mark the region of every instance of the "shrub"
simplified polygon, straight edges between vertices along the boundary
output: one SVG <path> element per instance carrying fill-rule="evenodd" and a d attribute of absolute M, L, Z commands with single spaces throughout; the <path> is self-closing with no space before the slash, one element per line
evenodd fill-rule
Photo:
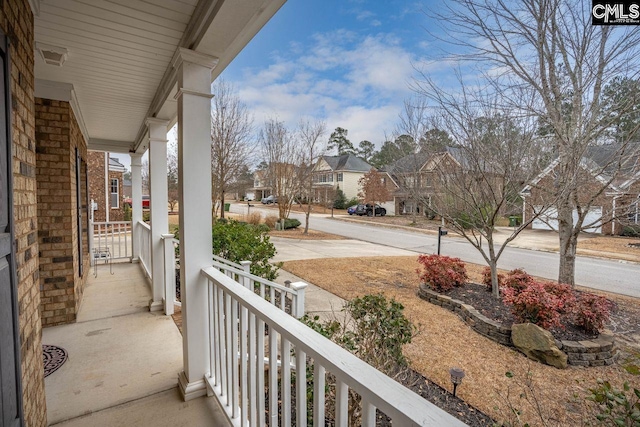
<path fill-rule="evenodd" d="M 484 284 L 487 288 L 488 292 L 492 292 L 493 288 L 492 289 L 491 268 L 487 266 L 483 269 L 482 276 L 483 274 L 482 280 L 482 284 Z M 498 273 L 498 283 L 499 287 L 503 287 L 504 286 L 505 276 L 504 274 Z"/>
<path fill-rule="evenodd" d="M 597 420 L 604 425 L 627 426 L 640 426 L 640 389 L 636 388 L 631 388 L 629 384 L 625 382 L 622 390 L 614 389 L 608 381 L 598 380 L 598 387 L 589 389 L 591 395 L 587 398 L 595 404 L 594 410 Z"/>
<path fill-rule="evenodd" d="M 261 222 L 262 218 L 260 213 L 258 212 L 254 212 L 249 214 L 246 218 L 246 222 L 253 225 L 259 225 Z"/>
<path fill-rule="evenodd" d="M 548 284 L 534 281 L 521 290 L 508 286 L 503 289 L 503 301 L 507 304 L 511 306 L 512 313 L 517 322 L 531 322 L 545 329 L 550 329 L 556 327 L 562 327 L 561 320 L 567 306 L 567 301 L 553 292 L 549 291 Z"/>
<path fill-rule="evenodd" d="M 455 287 L 462 286 L 468 279 L 464 264 L 459 258 L 454 258 L 446 256 L 434 255 L 420 255 L 418 261 L 423 267 L 423 271 L 416 270 L 422 282 L 428 285 L 434 290 L 438 292 L 445 292 Z"/>
<path fill-rule="evenodd" d="M 360 204 L 360 200 L 356 197 L 354 197 L 350 199 L 345 203 L 346 207 L 348 207 Z"/>
<path fill-rule="evenodd" d="M 273 265 L 268 261 L 275 255 L 276 251 L 275 246 L 270 242 L 268 234 L 269 228 L 263 224 L 257 225 L 242 223 L 232 219 L 228 220 L 218 220 L 213 224 L 212 233 L 213 253 L 224 258 L 237 263 L 244 260 L 248 260 L 252 262 L 251 267 L 251 273 L 269 280 L 275 280 L 280 265 Z"/>
<path fill-rule="evenodd" d="M 300 226 L 301 224 L 301 222 L 299 220 L 291 218 L 288 218 L 284 220 L 284 230 L 296 228 Z"/>
<path fill-rule="evenodd" d="M 608 321 L 613 307 L 613 303 L 605 297 L 581 291 L 578 295 L 572 311 L 572 320 L 574 324 L 589 333 L 598 333 L 603 327 L 604 323 Z"/>
<path fill-rule="evenodd" d="M 275 225 L 278 220 L 278 217 L 274 215 L 268 215 L 270 216 L 266 216 L 264 223 L 271 229 L 275 229 Z"/>
<path fill-rule="evenodd" d="M 622 230 L 621 235 L 621 236 L 630 237 L 636 237 L 640 236 L 640 226 L 634 225 L 625 225 Z"/>
<path fill-rule="evenodd" d="M 347 205 L 348 200 L 347 200 L 346 196 L 343 191 L 339 188 L 337 188 L 335 195 L 333 206 L 336 209 L 345 209 L 350 205 Z"/>
<path fill-rule="evenodd" d="M 517 292 L 521 291 L 534 282 L 533 276 L 531 276 L 522 269 L 515 269 L 508 272 L 505 277 L 502 285 L 513 289 Z"/>

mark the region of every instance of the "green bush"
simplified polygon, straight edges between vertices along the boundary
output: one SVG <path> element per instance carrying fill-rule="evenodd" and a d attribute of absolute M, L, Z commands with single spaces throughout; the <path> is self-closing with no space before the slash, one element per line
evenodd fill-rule
<path fill-rule="evenodd" d="M 301 224 L 301 222 L 299 220 L 291 218 L 287 218 L 284 222 L 284 228 L 285 230 L 299 227 Z"/>
<path fill-rule="evenodd" d="M 131 221 L 132 217 L 132 214 L 130 205 L 127 203 L 125 203 L 123 209 L 124 221 Z"/>
<path fill-rule="evenodd" d="M 349 208 L 348 207 L 360 204 L 360 200 L 356 197 L 354 197 L 350 199 L 345 203 L 345 208 Z"/>
<path fill-rule="evenodd" d="M 350 205 L 347 205 L 348 200 L 347 200 L 346 196 L 343 191 L 339 188 L 337 188 L 334 201 L 333 207 L 336 209 L 345 209 Z"/>
<path fill-rule="evenodd" d="M 280 264 L 274 265 L 268 261 L 275 256 L 276 252 L 275 246 L 271 243 L 268 233 L 270 228 L 263 224 L 257 225 L 242 223 L 231 219 L 229 220 L 218 220 L 213 224 L 212 231 L 213 253 L 224 258 L 237 263 L 244 260 L 251 261 L 251 273 L 269 280 L 275 280 Z"/>
<path fill-rule="evenodd" d="M 627 237 L 636 237 L 640 236 L 640 226 L 634 225 L 625 225 L 622 230 L 621 235 Z"/>
<path fill-rule="evenodd" d="M 625 382 L 622 390 L 614 389 L 608 381 L 598 380 L 598 386 L 589 390 L 591 394 L 588 399 L 595 403 L 594 411 L 597 419 L 602 425 L 623 426 L 640 426 L 640 389 L 636 388 L 631 388 L 629 384 Z"/>

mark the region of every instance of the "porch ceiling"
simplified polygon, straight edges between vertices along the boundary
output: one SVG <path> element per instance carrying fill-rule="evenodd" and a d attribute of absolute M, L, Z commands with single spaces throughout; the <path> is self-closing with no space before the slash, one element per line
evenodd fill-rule
<path fill-rule="evenodd" d="M 125 152 L 146 150 L 146 117 L 157 117 L 173 121 L 176 116 L 176 103 L 173 99 L 176 82 L 172 59 L 178 47 L 184 47 L 220 58 L 218 64 L 212 75 L 212 82 L 282 5 L 284 0 L 42 0 L 35 18 L 35 39 L 36 43 L 35 76 L 38 82 L 50 88 L 58 83 L 67 88 L 72 85 L 75 108 L 86 136 L 89 140 L 89 148 Z M 37 48 L 42 46 L 67 49 L 68 55 L 62 67 L 46 64 Z"/>

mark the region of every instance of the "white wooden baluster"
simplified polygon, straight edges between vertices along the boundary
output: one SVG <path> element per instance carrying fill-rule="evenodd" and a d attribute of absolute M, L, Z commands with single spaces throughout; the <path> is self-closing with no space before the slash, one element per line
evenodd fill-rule
<path fill-rule="evenodd" d="M 314 427 L 325 427 L 325 368 L 316 360 L 314 360 L 314 400 L 313 405 Z"/>
<path fill-rule="evenodd" d="M 335 415 L 336 427 L 348 427 L 348 385 L 340 380 L 336 380 L 336 394 Z"/>
<path fill-rule="evenodd" d="M 282 405 L 281 404 L 282 419 L 283 417 L 282 424 L 285 427 L 291 427 L 291 347 L 290 342 L 281 335 L 281 353 L 280 358 L 281 364 L 281 399 Z"/>
<path fill-rule="evenodd" d="M 232 315 L 231 311 L 232 302 L 229 294 L 225 293 L 225 318 L 226 354 L 225 356 L 227 361 L 226 366 L 227 370 L 226 375 L 227 395 L 227 399 L 226 403 L 230 408 L 232 404 L 233 382 L 233 360 L 235 360 L 235 356 L 233 355 L 232 338 L 231 340 L 232 332 L 232 321 L 230 320 Z"/>
<path fill-rule="evenodd" d="M 258 381 L 257 376 L 257 364 L 258 362 L 263 369 L 263 360 L 256 360 L 256 355 L 258 354 L 256 346 L 256 318 L 253 313 L 249 313 L 248 322 L 248 360 L 249 364 L 248 373 L 248 391 L 247 391 L 249 399 L 249 422 L 250 426 L 257 426 L 257 412 L 263 409 L 257 408 L 257 394 L 260 390 L 257 386 Z M 264 393 L 264 387 L 261 392 Z"/>
<path fill-rule="evenodd" d="M 307 426 L 307 404 L 306 399 L 307 395 L 306 384 L 306 353 L 300 349 L 296 347 L 296 411 L 297 415 L 296 424 L 299 427 Z"/>
<path fill-rule="evenodd" d="M 209 344 L 211 357 L 209 359 L 209 365 L 210 375 L 214 377 L 214 386 L 218 380 L 216 370 L 216 343 L 217 339 L 215 331 L 215 325 L 216 321 L 215 316 L 215 296 L 216 290 L 211 281 L 209 281 L 207 296 L 208 298 L 208 319 L 209 329 L 211 332 L 209 335 Z M 209 389 L 207 395 L 209 395 Z"/>
<path fill-rule="evenodd" d="M 270 303 L 275 306 L 276 306 L 275 293 L 275 288 L 273 287 L 269 287 L 270 295 Z"/>
<path fill-rule="evenodd" d="M 265 334 L 265 322 L 262 320 L 256 317 L 257 332 L 256 330 L 257 338 L 257 352 L 256 356 L 257 368 L 257 406 L 256 408 L 258 416 L 258 421 L 257 426 L 263 426 L 266 424 L 265 419 L 265 365 L 264 361 L 265 351 L 265 342 L 264 338 Z"/>
<path fill-rule="evenodd" d="M 229 361 L 226 356 L 227 352 L 226 350 L 227 346 L 226 338 L 225 317 L 224 307 L 225 307 L 224 301 L 225 297 L 224 293 L 221 288 L 218 292 L 218 315 L 219 343 L 220 375 L 220 382 L 221 396 L 227 396 L 227 384 L 228 380 L 227 373 L 227 368 Z"/>
<path fill-rule="evenodd" d="M 286 292 L 285 292 L 281 290 L 279 291 L 280 299 L 280 308 L 281 310 L 286 312 Z"/>
<path fill-rule="evenodd" d="M 362 400 L 362 427 L 376 427 L 376 407 L 369 402 L 364 400 L 364 397 Z"/>
<path fill-rule="evenodd" d="M 248 315 L 247 308 L 243 306 L 240 306 L 240 355 L 240 401 L 241 419 L 244 423 L 248 418 L 248 410 L 247 393 L 249 388 L 247 383 L 248 377 L 247 371 L 248 367 L 247 345 Z"/>
<path fill-rule="evenodd" d="M 270 420 L 269 425 L 270 427 L 278 425 L 278 376 L 277 353 L 278 353 L 277 346 L 277 333 L 271 326 L 269 329 L 269 408 Z"/>

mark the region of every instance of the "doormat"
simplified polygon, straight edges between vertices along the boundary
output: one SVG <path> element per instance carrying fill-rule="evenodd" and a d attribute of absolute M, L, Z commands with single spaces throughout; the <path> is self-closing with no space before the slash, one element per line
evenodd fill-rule
<path fill-rule="evenodd" d="M 44 373 L 45 378 L 50 375 L 57 370 L 67 361 L 68 357 L 67 351 L 63 348 L 51 345 L 42 345 L 43 351 Z"/>

